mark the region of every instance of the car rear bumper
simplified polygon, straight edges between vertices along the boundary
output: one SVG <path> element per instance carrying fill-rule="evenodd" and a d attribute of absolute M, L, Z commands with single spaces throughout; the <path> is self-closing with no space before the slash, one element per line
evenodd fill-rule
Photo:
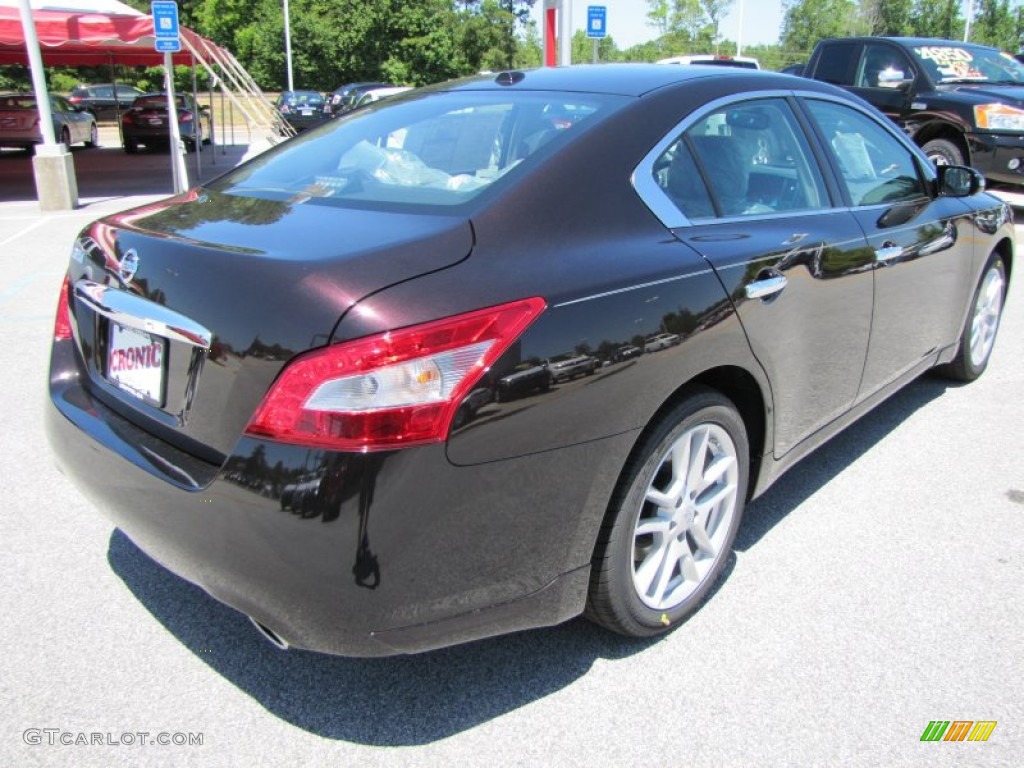
<path fill-rule="evenodd" d="M 601 467 L 608 456 L 620 456 L 636 436 L 630 434 L 556 451 L 475 466 L 455 466 L 446 458 L 444 445 L 368 454 L 341 454 L 242 438 L 223 467 L 203 463 L 145 433 L 88 393 L 74 374 L 71 342 L 55 343 L 45 428 L 61 469 L 137 545 L 164 566 L 267 627 L 290 646 L 354 657 L 416 652 L 525 628 L 556 624 L 579 614 L 585 602 L 593 545 L 615 473 L 608 472 L 597 488 L 561 482 L 557 494 L 530 490 L 553 487 L 549 476 L 578 477 L 582 467 Z"/>

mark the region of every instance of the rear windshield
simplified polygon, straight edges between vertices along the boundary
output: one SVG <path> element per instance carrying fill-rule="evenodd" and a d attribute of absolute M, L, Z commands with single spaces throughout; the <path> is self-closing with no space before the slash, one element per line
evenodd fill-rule
<path fill-rule="evenodd" d="M 282 103 L 286 103 L 291 105 L 310 104 L 319 104 L 323 102 L 323 96 L 317 92 L 294 92 L 282 95 L 281 99 Z"/>
<path fill-rule="evenodd" d="M 132 104 L 133 107 L 149 108 L 162 108 L 166 109 L 167 105 L 167 95 L 155 95 L 153 96 L 146 96 L 138 98 Z M 183 97 L 176 97 L 176 104 L 178 108 L 185 108 L 187 106 Z"/>
<path fill-rule="evenodd" d="M 292 202 L 314 202 L 365 207 L 424 206 L 455 206 L 468 201 L 488 188 L 500 184 L 549 148 L 555 148 L 625 102 L 625 98 L 578 94 L 515 92 L 415 92 L 390 98 L 300 135 L 211 184 L 211 190 Z"/>
<path fill-rule="evenodd" d="M 36 109 L 37 105 L 36 99 L 31 96 L 0 96 L 0 109 Z"/>

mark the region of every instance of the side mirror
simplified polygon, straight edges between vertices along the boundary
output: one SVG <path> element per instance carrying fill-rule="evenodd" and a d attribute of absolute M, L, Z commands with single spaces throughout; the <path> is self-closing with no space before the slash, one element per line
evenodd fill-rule
<path fill-rule="evenodd" d="M 973 195 L 985 189 L 985 180 L 981 173 L 973 168 L 961 166 L 947 165 L 937 166 L 938 178 L 938 188 L 940 196 L 957 197 L 965 197 Z"/>
<path fill-rule="evenodd" d="M 899 90 L 904 90 L 910 87 L 913 82 L 913 77 L 908 75 L 904 71 L 891 67 L 889 67 L 879 73 L 878 78 L 878 87 L 883 88 Z"/>

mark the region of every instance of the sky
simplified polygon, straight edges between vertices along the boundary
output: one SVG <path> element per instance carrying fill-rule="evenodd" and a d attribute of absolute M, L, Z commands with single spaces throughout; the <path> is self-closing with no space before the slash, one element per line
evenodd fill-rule
<path fill-rule="evenodd" d="M 574 30 L 586 28 L 587 6 L 606 6 L 607 30 L 620 50 L 656 38 L 656 32 L 647 22 L 648 5 L 646 0 L 573 0 L 572 11 L 572 25 Z M 782 0 L 733 0 L 732 6 L 719 28 L 723 38 L 735 41 L 739 40 L 741 16 L 742 20 L 742 45 L 770 44 L 778 41 L 783 18 Z M 541 30 L 543 0 L 537 0 L 534 7 L 533 16 Z"/>

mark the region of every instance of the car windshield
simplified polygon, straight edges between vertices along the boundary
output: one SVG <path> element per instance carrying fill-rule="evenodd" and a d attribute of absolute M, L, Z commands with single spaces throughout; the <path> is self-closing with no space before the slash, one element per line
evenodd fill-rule
<path fill-rule="evenodd" d="M 918 61 L 937 83 L 960 83 L 967 82 L 1013 84 L 1024 84 L 1024 66 L 1008 54 L 992 49 L 951 44 L 952 45 L 929 45 L 912 47 L 912 52 Z"/>
<path fill-rule="evenodd" d="M 610 114 L 624 98 L 587 95 L 519 92 L 413 92 L 409 95 L 395 96 L 315 129 L 268 152 L 210 185 L 214 191 L 286 201 L 383 208 L 460 205 L 510 175 L 543 147 L 556 146 L 581 130 L 580 123 L 594 123 L 597 115 Z"/>

